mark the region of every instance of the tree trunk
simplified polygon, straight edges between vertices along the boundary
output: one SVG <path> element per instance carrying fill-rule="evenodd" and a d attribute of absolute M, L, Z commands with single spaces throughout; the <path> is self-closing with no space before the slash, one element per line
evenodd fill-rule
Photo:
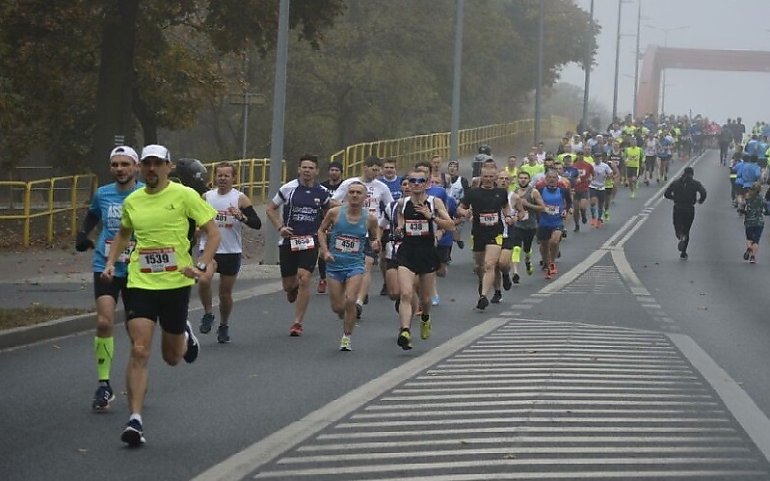
<path fill-rule="evenodd" d="M 133 144 L 134 136 L 131 108 L 132 92 L 134 81 L 134 66 L 135 44 L 139 0 L 112 0 L 105 3 L 98 84 L 96 97 L 95 126 L 89 160 L 93 172 L 98 175 L 100 183 L 109 181 L 109 165 L 106 158 L 116 142 L 115 136 L 124 136 L 126 144 Z"/>

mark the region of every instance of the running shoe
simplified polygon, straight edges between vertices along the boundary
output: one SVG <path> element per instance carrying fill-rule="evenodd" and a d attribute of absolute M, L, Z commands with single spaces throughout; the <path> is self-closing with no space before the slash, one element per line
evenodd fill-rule
<path fill-rule="evenodd" d="M 187 348 L 183 356 L 184 360 L 188 363 L 194 362 L 197 358 L 199 353 L 200 347 L 198 340 L 195 336 L 191 327 L 189 321 L 186 321 L 185 331 L 187 332 Z"/>
<path fill-rule="evenodd" d="M 636 193 L 635 191 L 631 191 L 630 195 L 630 199 L 635 199 L 636 197 Z"/>
<path fill-rule="evenodd" d="M 143 435 L 143 427 L 141 422 L 135 419 L 130 419 L 126 425 L 121 435 L 121 440 L 130 447 L 138 447 L 145 443 L 146 441 Z"/>
<path fill-rule="evenodd" d="M 509 273 L 503 273 L 501 277 L 502 277 L 502 283 L 503 289 L 507 291 L 511 289 L 512 285 L 511 279 Z"/>
<path fill-rule="evenodd" d="M 359 320 L 361 319 L 362 314 L 363 310 L 363 306 L 360 304 L 356 302 L 355 304 L 356 314 L 356 319 Z"/>
<path fill-rule="evenodd" d="M 567 239 L 567 232 L 566 228 L 562 228 L 561 230 L 562 234 L 562 239 Z"/>
<path fill-rule="evenodd" d="M 587 216 L 585 211 L 581 211 L 581 220 L 583 224 L 586 224 L 587 222 Z"/>
<path fill-rule="evenodd" d="M 412 349 L 411 336 L 411 332 L 407 329 L 402 329 L 399 334 L 397 340 L 397 344 L 404 350 L 408 350 Z"/>
<path fill-rule="evenodd" d="M 744 252 L 743 257 L 743 259 L 748 261 L 751 255 L 751 251 L 752 250 L 748 249 Z"/>
<path fill-rule="evenodd" d="M 604 221 L 609 221 L 610 219 L 610 215 L 609 211 L 605 211 L 604 214 Z"/>
<path fill-rule="evenodd" d="M 668 179 L 667 175 L 665 176 L 664 177 L 664 181 L 667 181 Z"/>
<path fill-rule="evenodd" d="M 317 288 L 317 292 L 318 294 L 322 294 L 326 293 L 327 285 L 327 281 L 324 279 L 320 279 Z"/>
<path fill-rule="evenodd" d="M 384 296 L 388 295 L 388 292 L 387 287 L 385 283 L 383 283 L 379 296 Z"/>
<path fill-rule="evenodd" d="M 115 400 L 115 396 L 113 390 L 109 385 L 105 384 L 100 384 L 95 393 L 92 403 L 92 409 L 96 411 L 104 411 L 110 407 L 111 402 Z"/>
<path fill-rule="evenodd" d="M 291 327 L 289 333 L 290 337 L 297 337 L 301 336 L 303 332 L 303 328 L 302 324 L 298 323 L 294 323 Z"/>
<path fill-rule="evenodd" d="M 512 277 L 512 280 L 513 284 L 519 284 L 520 281 L 520 277 L 518 273 L 514 273 Z"/>
<path fill-rule="evenodd" d="M 369 298 L 368 294 L 366 294 L 362 302 L 363 305 L 367 305 L 369 302 Z"/>
<path fill-rule="evenodd" d="M 486 296 L 481 295 L 479 299 L 477 304 L 476 309 L 483 311 L 489 305 L 489 301 Z"/>
<path fill-rule="evenodd" d="M 756 263 L 756 259 L 754 255 L 751 255 L 749 259 L 749 262 L 753 264 Z"/>
<path fill-rule="evenodd" d="M 434 306 L 438 306 L 440 303 L 440 297 L 439 295 L 435 295 L 431 297 L 431 305 Z"/>
<path fill-rule="evenodd" d="M 500 290 L 495 290 L 490 302 L 494 304 L 498 304 L 501 302 L 502 298 L 502 294 Z"/>
<path fill-rule="evenodd" d="M 464 242 L 465 241 L 460 240 L 456 241 L 456 242 L 459 249 L 464 249 Z"/>
<path fill-rule="evenodd" d="M 229 325 L 219 325 L 217 332 L 217 339 L 218 343 L 224 344 L 230 342 L 229 329 Z"/>
<path fill-rule="evenodd" d="M 650 184 L 650 183 L 648 179 L 645 179 L 644 181 L 644 185 L 647 186 L 651 185 Z"/>
<path fill-rule="evenodd" d="M 548 269 L 549 272 L 553 275 L 554 275 L 558 274 L 558 270 L 555 263 L 550 263 Z"/>
<path fill-rule="evenodd" d="M 351 339 L 349 335 L 344 335 L 341 337 L 339 349 L 341 351 L 352 351 L 351 343 Z"/>
<path fill-rule="evenodd" d="M 686 259 L 688 258 L 688 254 L 685 252 L 681 252 L 680 257 L 682 259 Z"/>
<path fill-rule="evenodd" d="M 287 299 L 289 303 L 294 303 L 296 300 L 298 295 L 299 287 L 299 285 L 292 290 L 288 292 L 287 293 Z"/>
<path fill-rule="evenodd" d="M 420 336 L 422 340 L 426 340 L 430 337 L 432 329 L 432 323 L 431 319 L 429 315 L 423 315 L 421 320 L 420 327 Z"/>
<path fill-rule="evenodd" d="M 678 245 L 678 249 L 680 252 L 684 252 L 686 248 L 686 236 L 684 236 L 679 240 Z"/>
<path fill-rule="evenodd" d="M 575 224 L 575 226 L 573 230 L 575 232 L 579 232 L 580 230 L 580 226 L 579 224 Z"/>
<path fill-rule="evenodd" d="M 207 334 L 211 331 L 213 323 L 215 319 L 215 315 L 212 313 L 204 313 L 200 321 L 199 332 L 203 334 Z"/>
<path fill-rule="evenodd" d="M 532 276 L 534 272 L 534 268 L 531 262 L 532 261 L 526 260 L 525 263 L 526 270 L 528 275 Z"/>

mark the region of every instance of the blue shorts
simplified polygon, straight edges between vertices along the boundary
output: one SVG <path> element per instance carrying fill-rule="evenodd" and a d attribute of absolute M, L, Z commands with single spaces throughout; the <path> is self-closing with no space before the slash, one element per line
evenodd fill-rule
<path fill-rule="evenodd" d="M 349 279 L 357 275 L 363 275 L 365 271 L 364 266 L 358 266 L 346 269 L 334 271 L 328 269 L 328 263 L 327 266 L 327 278 L 330 278 L 341 283 L 345 283 Z"/>

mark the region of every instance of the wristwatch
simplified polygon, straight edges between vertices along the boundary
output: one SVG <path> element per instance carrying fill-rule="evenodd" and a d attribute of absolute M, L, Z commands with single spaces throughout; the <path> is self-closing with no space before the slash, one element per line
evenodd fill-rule
<path fill-rule="evenodd" d="M 196 268 L 201 271 L 204 272 L 205 272 L 207 268 L 207 264 L 203 262 L 199 262 L 196 264 Z"/>

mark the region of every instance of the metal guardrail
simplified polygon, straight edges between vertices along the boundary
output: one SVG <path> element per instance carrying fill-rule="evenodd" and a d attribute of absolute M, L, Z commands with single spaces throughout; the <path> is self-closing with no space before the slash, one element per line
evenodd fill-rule
<path fill-rule="evenodd" d="M 5 228 L 0 233 L 0 244 L 9 245 L 20 244 L 25 247 L 29 246 L 32 238 L 32 227 L 43 231 L 45 239 L 48 243 L 52 243 L 55 235 L 64 234 L 70 236 L 77 230 L 78 211 L 86 206 L 98 186 L 97 176 L 91 174 L 84 174 L 29 181 L 0 181 L 0 199 L 8 203 L 0 212 L 0 220 Z M 56 223 L 63 216 L 66 223 Z"/>
<path fill-rule="evenodd" d="M 77 229 L 79 215 L 83 214 L 98 185 L 97 177 L 93 173 L 28 181 L 0 181 L 0 246 L 21 245 L 28 248 L 33 238 L 33 232 L 43 232 L 34 239 L 44 239 L 50 244 L 58 235 L 71 239 Z M 450 141 L 450 132 L 442 132 L 369 142 L 352 145 L 332 155 L 330 160 L 342 162 L 345 177 L 358 175 L 366 157 L 373 155 L 395 159 L 400 170 L 436 154 L 445 158 L 449 157 Z M 527 119 L 501 124 L 496 124 L 461 130 L 459 134 L 460 155 L 475 154 L 478 145 L 485 143 L 505 144 L 512 143 L 519 136 L 534 132 L 534 119 Z M 270 158 L 231 160 L 236 167 L 235 187 L 253 199 L 263 201 L 268 198 L 270 188 L 269 181 Z M 542 130 L 551 136 L 562 135 L 575 125 L 565 118 L 553 116 L 541 122 Z M 214 185 L 214 166 L 217 162 L 206 163 L 210 185 Z M 282 163 L 282 183 L 289 178 L 285 159 Z"/>

